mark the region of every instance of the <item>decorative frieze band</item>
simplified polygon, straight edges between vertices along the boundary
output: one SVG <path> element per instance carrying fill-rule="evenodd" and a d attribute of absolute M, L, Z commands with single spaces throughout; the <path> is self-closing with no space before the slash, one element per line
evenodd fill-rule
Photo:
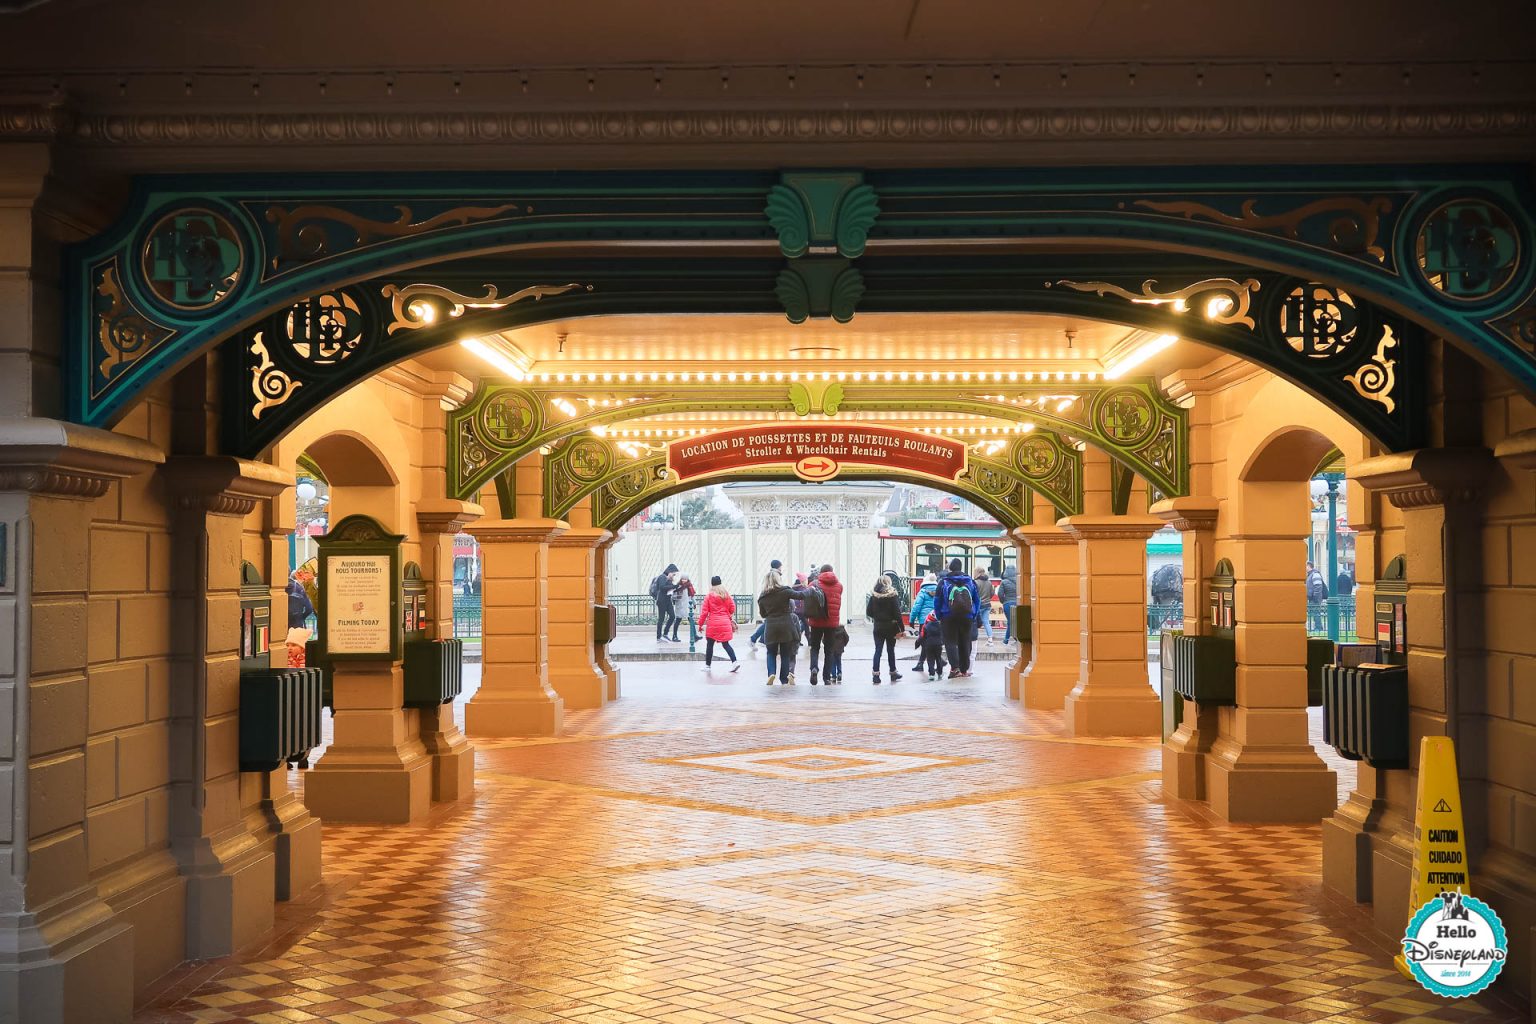
<path fill-rule="evenodd" d="M 215 146 L 245 148 L 291 145 L 483 145 L 489 143 L 563 145 L 866 141 L 979 142 L 1034 140 L 1230 139 L 1527 137 L 1536 133 L 1536 104 L 1519 101 L 1490 101 L 1464 104 L 1184 104 L 1011 107 L 971 106 L 747 109 L 727 106 L 678 110 L 550 110 L 203 111 L 123 113 L 74 112 L 43 105 L 0 106 L 0 138 L 55 137 L 88 146 Z"/>

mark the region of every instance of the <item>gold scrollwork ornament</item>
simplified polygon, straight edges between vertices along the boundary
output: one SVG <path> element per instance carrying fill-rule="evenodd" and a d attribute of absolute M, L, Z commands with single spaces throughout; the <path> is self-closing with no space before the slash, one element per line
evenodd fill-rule
<path fill-rule="evenodd" d="M 258 364 L 251 368 L 252 376 L 251 389 L 254 401 L 251 411 L 252 418 L 258 420 L 266 410 L 286 403 L 294 391 L 302 385 L 302 381 L 294 380 L 290 375 L 276 367 L 270 356 L 262 332 L 255 332 L 249 351 L 258 358 Z"/>
<path fill-rule="evenodd" d="M 402 286 L 387 284 L 381 290 L 382 297 L 390 300 L 393 319 L 386 329 L 389 335 L 401 330 L 416 330 L 433 326 L 442 320 L 459 318 L 469 309 L 498 310 L 530 298 L 536 301 L 544 297 L 559 295 L 578 289 L 592 290 L 593 286 L 574 283 L 559 285 L 533 285 L 502 297 L 494 284 L 485 284 L 485 294 L 478 296 L 465 295 L 438 285 L 419 283 Z"/>
<path fill-rule="evenodd" d="M 1395 360 L 1386 356 L 1387 351 L 1397 345 L 1397 341 L 1393 335 L 1390 327 L 1384 325 L 1383 334 L 1372 358 L 1352 373 L 1344 376 L 1344 380 L 1351 384 L 1360 396 L 1383 405 L 1389 414 L 1395 412 L 1395 400 L 1391 397 L 1395 387 Z"/>
<path fill-rule="evenodd" d="M 1253 294 L 1261 288 L 1258 280 L 1250 278 L 1240 282 L 1231 278 L 1205 279 L 1171 291 L 1157 291 L 1158 280 L 1150 279 L 1143 282 L 1139 293 L 1106 281 L 1087 281 L 1059 280 L 1054 283 L 1081 292 L 1090 292 L 1101 297 L 1111 295 L 1136 303 L 1173 306 L 1180 312 L 1192 305 L 1196 306 L 1205 319 L 1218 324 L 1237 324 L 1253 328 L 1256 324 L 1249 312 Z M 1196 296 L 1208 296 L 1201 302 Z"/>

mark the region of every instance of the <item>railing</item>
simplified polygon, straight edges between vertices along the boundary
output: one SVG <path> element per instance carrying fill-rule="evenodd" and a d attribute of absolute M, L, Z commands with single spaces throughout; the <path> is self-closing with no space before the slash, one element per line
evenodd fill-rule
<path fill-rule="evenodd" d="M 1307 634 L 1313 637 L 1324 637 L 1339 642 L 1353 642 L 1356 638 L 1356 607 L 1353 597 L 1328 598 L 1324 602 L 1309 603 L 1307 607 Z"/>
<path fill-rule="evenodd" d="M 1176 604 L 1147 605 L 1147 630 L 1149 636 L 1158 636 L 1164 629 L 1179 630 L 1183 629 L 1183 606 L 1181 602 Z"/>
<path fill-rule="evenodd" d="M 608 595 L 607 602 L 616 607 L 619 626 L 655 625 L 657 618 L 657 603 L 647 594 Z M 735 620 L 738 624 L 745 624 L 750 622 L 755 611 L 755 595 L 732 594 L 736 607 Z M 701 593 L 694 597 L 692 604 L 692 614 L 696 615 L 703 598 Z"/>
<path fill-rule="evenodd" d="M 456 593 L 453 598 L 453 637 L 458 639 L 479 638 L 482 633 L 482 610 L 481 595 L 477 594 L 461 595 Z"/>

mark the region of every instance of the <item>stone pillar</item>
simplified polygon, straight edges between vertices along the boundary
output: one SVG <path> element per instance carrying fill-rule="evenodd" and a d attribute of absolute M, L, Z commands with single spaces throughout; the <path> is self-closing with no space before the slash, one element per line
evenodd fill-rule
<path fill-rule="evenodd" d="M 1378 929 L 1400 935 L 1407 922 L 1418 748 L 1423 735 L 1447 735 L 1459 740 L 1458 697 L 1462 682 L 1458 653 L 1458 586 L 1479 585 L 1482 568 L 1479 526 L 1470 509 L 1492 468 L 1494 459 L 1488 450 L 1476 447 L 1427 449 L 1380 456 L 1361 462 L 1352 476 L 1367 489 L 1384 494 L 1403 514 L 1408 585 L 1407 610 L 1410 763 L 1408 771 L 1387 771 L 1381 798 L 1386 809 L 1374 832 L 1364 832 L 1371 847 L 1370 880 L 1374 916 Z M 1334 847 L 1344 847 L 1337 833 L 1351 829 L 1348 817 L 1333 823 Z M 1359 853 L 1353 844 L 1347 852 Z"/>
<path fill-rule="evenodd" d="M 289 900 L 318 884 L 322 878 L 321 821 L 310 813 L 301 796 L 289 787 L 286 766 L 276 771 L 260 775 L 261 807 L 273 839 L 276 899 Z M 286 647 L 283 640 L 286 630 L 286 586 L 289 560 L 288 539 L 294 527 L 294 491 L 286 486 L 282 492 L 266 503 L 265 557 L 264 573 L 271 587 L 273 616 L 271 643 L 274 667 L 287 668 Z"/>
<path fill-rule="evenodd" d="M 592 527 L 590 501 L 585 501 L 568 511 L 569 528 L 549 540 L 548 567 L 548 648 L 550 684 L 569 710 L 599 708 L 605 702 L 609 679 L 595 661 L 593 606 L 597 596 L 597 549 L 612 536 L 608 531 Z"/>
<path fill-rule="evenodd" d="M 367 823 L 406 823 L 421 820 L 430 810 L 432 787 L 432 761 L 423 742 L 420 711 L 402 708 L 405 690 L 401 663 L 382 659 L 337 663 L 333 669 L 333 741 L 314 768 L 306 774 L 305 802 L 324 821 Z"/>
<path fill-rule="evenodd" d="M 466 707 L 466 727 L 469 735 L 490 737 L 559 735 L 565 703 L 550 685 L 548 657 L 548 542 L 566 530 L 565 522 L 543 518 L 482 521 L 467 528 L 482 548 L 482 685 Z"/>
<path fill-rule="evenodd" d="M 1155 736 L 1161 733 L 1161 703 L 1148 680 L 1146 641 L 1146 541 L 1163 523 L 1154 517 L 1086 515 L 1062 518 L 1057 524 L 1077 541 L 1080 613 L 1080 659 L 1078 679 L 1065 700 L 1066 724 L 1070 734 L 1081 736 Z"/>
<path fill-rule="evenodd" d="M 618 533 L 610 533 L 607 538 L 598 545 L 596 551 L 594 572 L 596 583 L 596 594 L 595 603 L 606 604 L 609 596 L 609 553 L 614 545 L 622 539 Z M 606 677 L 605 700 L 610 701 L 619 699 L 621 694 L 620 671 L 610 658 L 607 644 L 596 648 L 595 655 L 596 664 Z"/>
<path fill-rule="evenodd" d="M 1310 744 L 1307 703 L 1304 565 L 1305 481 L 1248 479 L 1240 483 L 1239 505 L 1234 512 L 1230 542 L 1236 582 L 1236 706 L 1218 710 L 1219 735 L 1207 758 L 1206 788 L 1212 810 L 1227 821 L 1314 822 L 1331 814 L 1337 805 L 1336 774 L 1327 768 Z"/>
<path fill-rule="evenodd" d="M 270 794 L 270 784 L 259 782 L 251 800 L 242 791 L 252 777 L 239 772 L 239 595 L 243 521 L 260 500 L 277 495 L 293 483 L 290 475 L 274 467 L 219 455 L 171 458 L 162 473 L 176 504 L 175 535 L 187 557 L 173 579 L 175 650 L 190 652 L 177 666 L 173 678 L 172 723 L 178 755 L 171 806 L 173 846 L 187 880 L 187 953 L 194 958 L 227 955 L 271 928 L 277 882 L 275 853 L 262 803 Z"/>
<path fill-rule="evenodd" d="M 454 540 L 459 530 L 485 513 L 479 505 L 448 499 L 423 499 L 417 503 L 417 521 L 421 537 L 422 565 L 429 582 L 431 619 L 427 625 L 430 639 L 451 639 L 453 635 L 453 601 Z M 432 800 L 452 801 L 474 793 L 474 749 L 457 725 L 453 706 L 450 702 L 432 709 L 420 709 L 422 742 L 432 760 Z"/>
<path fill-rule="evenodd" d="M 1081 605 L 1079 597 L 1079 563 L 1076 539 L 1051 522 L 1017 528 L 1011 534 L 1028 548 L 1031 574 L 1027 582 L 1032 622 L 1032 638 L 1029 656 L 1020 677 L 1019 696 L 1026 708 L 1059 711 L 1078 680 L 1081 655 Z M 1036 520 L 1055 514 L 1036 508 Z"/>
<path fill-rule="evenodd" d="M 134 929 L 101 898 L 90 878 L 86 834 L 87 798 L 85 696 L 89 653 L 87 585 L 93 501 L 106 495 L 114 483 L 147 471 L 164 458 L 157 448 L 134 438 L 42 419 L 9 419 L 0 424 L 0 526 L 6 540 L 0 559 L 0 1019 L 51 1024 L 67 1021 L 127 1020 L 131 1016 L 135 991 Z M 14 211 L 0 208 L 0 229 Z"/>
<path fill-rule="evenodd" d="M 1218 498 L 1183 497 L 1160 501 L 1151 509 L 1152 513 L 1181 532 L 1182 539 L 1183 607 L 1183 633 L 1190 635 L 1206 635 L 1211 627 L 1205 582 L 1215 571 L 1215 530 L 1219 506 Z M 1162 770 L 1164 793 L 1182 799 L 1205 799 L 1206 756 L 1217 736 L 1218 716 L 1216 707 L 1201 708 L 1196 702 L 1184 701 L 1181 723 L 1162 747 Z"/>

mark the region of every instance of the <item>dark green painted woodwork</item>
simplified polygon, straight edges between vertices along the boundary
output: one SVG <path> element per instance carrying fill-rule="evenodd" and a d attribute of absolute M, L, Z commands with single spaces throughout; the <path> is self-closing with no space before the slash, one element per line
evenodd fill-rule
<path fill-rule="evenodd" d="M 1027 431 L 1010 438 L 1009 458 L 1031 487 L 1071 514 L 1081 511 L 1082 472 L 1080 454 L 1054 431 L 1084 439 L 1173 495 L 1188 492 L 1188 432 L 1186 411 L 1166 400 L 1149 378 L 1104 383 L 1066 380 L 1037 383 L 1003 380 L 853 381 L 812 382 L 819 399 L 805 383 L 784 381 L 671 380 L 658 371 L 656 380 L 487 383 L 449 417 L 448 495 L 467 501 L 529 453 L 574 438 L 594 479 L 613 464 L 604 440 L 589 432 L 652 415 L 688 412 L 761 413 L 765 420 L 792 410 L 796 415 L 862 412 L 876 418 L 893 410 L 954 413 L 958 423 L 974 425 L 980 417 L 1026 425 Z"/>
<path fill-rule="evenodd" d="M 387 332 L 393 315 L 378 288 L 442 281 L 440 264 L 498 253 L 499 270 L 467 285 L 499 284 L 503 296 L 536 284 L 593 286 L 501 309 L 514 323 L 615 312 L 781 312 L 780 272 L 811 260 L 856 258 L 865 292 L 831 283 L 824 308 L 807 298 L 807 314 L 861 311 L 1062 310 L 1173 331 L 1256 360 L 1315 392 L 1391 449 L 1418 444 L 1423 329 L 1454 339 L 1529 391 L 1536 391 L 1536 271 L 1529 167 L 1462 166 L 868 171 L 832 172 L 825 186 L 803 173 L 689 172 L 145 177 L 117 226 L 68 250 L 64 268 L 66 410 L 75 422 L 109 426 L 152 383 L 223 339 L 231 339 L 233 377 L 247 376 L 251 333 L 275 320 L 285 336 L 267 352 L 277 371 L 284 357 L 309 372 L 279 415 L 226 417 L 242 453 L 271 442 L 304 410 L 390 361 L 450 339 L 444 329 Z M 1137 310 L 1113 293 L 1057 297 L 1042 286 L 1060 278 L 1107 281 L 1136 293 L 1152 280 L 1161 290 L 1210 279 L 1257 280 L 1253 325 L 1198 324 L 1163 307 Z M 1348 346 L 1287 345 L 1278 317 L 1304 315 L 1313 284 L 1344 292 L 1359 328 Z M 1052 252 L 1066 261 L 1085 250 L 1101 251 L 1094 274 L 1021 272 L 1029 253 Z M 613 241 L 626 243 L 584 280 L 553 269 L 561 254 Z M 792 198 L 799 200 L 806 255 L 783 262 L 797 248 Z M 1180 278 L 1146 272 L 1159 254 L 1184 268 Z M 794 275 L 795 298 L 817 294 L 802 271 Z M 309 355 L 293 356 L 291 324 Z M 516 257 L 539 245 L 537 263 Z"/>

